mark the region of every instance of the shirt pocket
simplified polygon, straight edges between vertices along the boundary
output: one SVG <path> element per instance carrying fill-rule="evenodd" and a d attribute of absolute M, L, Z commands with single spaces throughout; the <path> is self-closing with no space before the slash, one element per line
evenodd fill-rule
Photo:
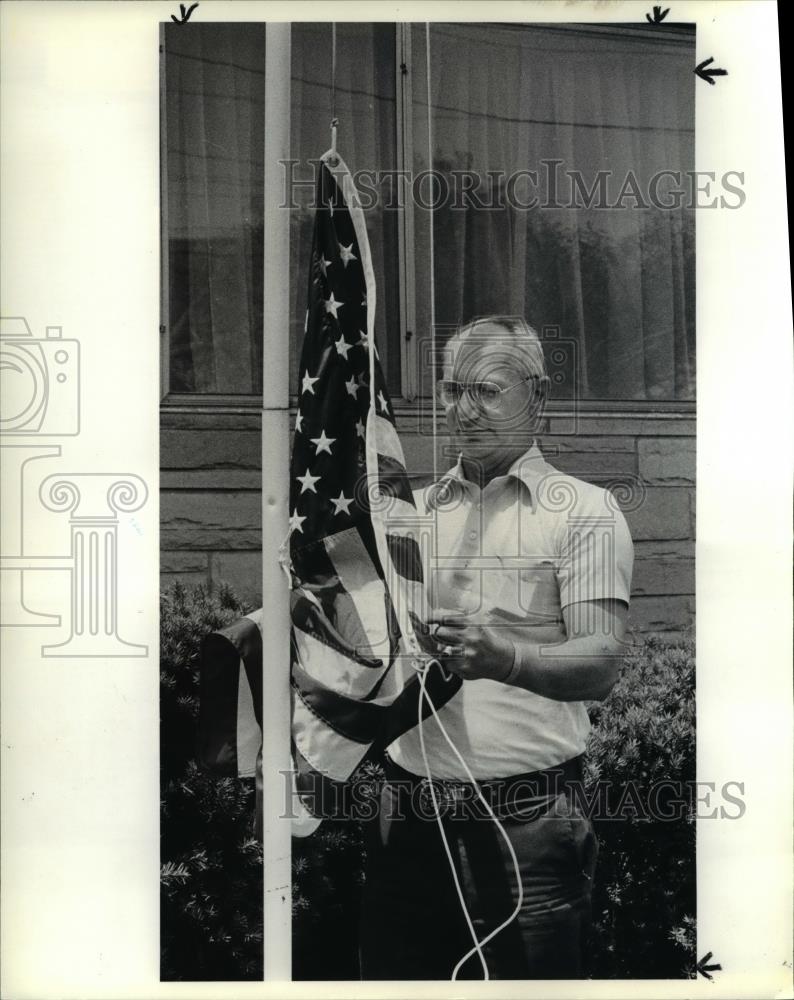
<path fill-rule="evenodd" d="M 556 623 L 562 620 L 559 589 L 555 568 L 552 560 L 544 560 L 522 567 L 518 572 L 518 586 L 517 601 L 519 608 L 529 620 L 541 623 Z"/>

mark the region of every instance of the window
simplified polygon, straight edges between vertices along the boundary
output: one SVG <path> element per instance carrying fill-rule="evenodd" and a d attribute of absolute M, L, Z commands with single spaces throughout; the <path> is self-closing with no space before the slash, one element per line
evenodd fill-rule
<path fill-rule="evenodd" d="M 291 157 L 295 162 L 289 172 L 294 204 L 300 206 L 291 212 L 290 263 L 292 313 L 290 319 L 291 353 L 291 386 L 296 387 L 307 297 L 309 259 L 313 228 L 314 170 L 311 165 L 330 147 L 330 122 L 332 114 L 332 24 L 297 24 L 292 25 Z M 337 51 L 335 112 L 339 120 L 338 148 L 351 170 L 366 170 L 377 178 L 397 168 L 397 137 L 395 24 L 337 23 Z M 400 372 L 400 285 L 397 214 L 380 200 L 365 212 L 377 287 L 376 338 L 389 392 L 397 398 L 402 394 Z"/>
<path fill-rule="evenodd" d="M 261 394 L 264 136 L 264 24 L 196 24 L 165 25 L 165 60 L 163 225 L 166 241 L 164 256 L 168 270 L 163 313 L 168 335 L 167 388 L 173 393 Z"/>
<path fill-rule="evenodd" d="M 574 393 L 592 402 L 679 402 L 693 399 L 695 347 L 694 210 L 673 192 L 694 166 L 694 32 L 683 28 L 649 32 L 629 26 L 583 26 L 434 24 L 431 29 L 432 159 L 428 153 L 425 25 L 338 23 L 335 103 L 341 151 L 352 171 L 366 171 L 375 196 L 367 217 L 379 291 L 376 329 L 389 387 L 395 398 L 429 394 L 430 264 L 429 185 L 415 183 L 430 166 L 434 170 L 433 265 L 436 323 L 441 330 L 478 315 L 509 312 L 523 315 L 540 331 L 550 328 L 563 346 L 552 396 L 563 402 Z M 168 393 L 254 395 L 261 392 L 264 129 L 264 32 L 263 24 L 195 24 L 164 27 L 164 236 L 169 270 L 164 285 Z M 293 387 L 305 312 L 306 270 L 311 236 L 312 162 L 330 145 L 331 89 L 331 24 L 292 25 L 292 164 L 283 165 L 285 192 L 291 200 L 290 303 Z M 401 197 L 395 197 L 395 170 L 409 177 Z"/>
<path fill-rule="evenodd" d="M 690 208 L 658 209 L 647 200 L 654 176 L 663 171 L 683 172 L 694 167 L 694 37 L 646 37 L 646 32 L 598 27 L 436 25 L 431 31 L 433 167 L 445 177 L 434 219 L 436 323 L 447 326 L 482 314 L 508 312 L 525 316 L 536 329 L 558 328 L 561 343 L 572 342 L 558 373 L 557 398 L 573 392 L 573 363 L 581 399 L 682 400 L 694 396 L 694 213 Z M 426 93 L 424 27 L 414 26 L 414 97 Z M 428 167 L 426 108 L 415 114 L 415 172 Z M 627 182 L 650 207 L 639 207 L 629 191 L 620 207 L 611 208 Z M 476 189 L 457 203 L 468 171 Z M 585 198 L 576 198 L 575 171 L 585 184 Z M 586 194 L 595 188 L 595 196 L 589 209 Z M 429 304 L 429 292 L 416 301 Z"/>

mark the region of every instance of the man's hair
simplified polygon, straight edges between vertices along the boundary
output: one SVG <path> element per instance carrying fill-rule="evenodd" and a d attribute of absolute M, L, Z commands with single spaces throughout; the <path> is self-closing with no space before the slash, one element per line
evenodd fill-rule
<path fill-rule="evenodd" d="M 523 374 L 542 377 L 547 375 L 542 346 L 538 334 L 523 317 L 512 315 L 490 315 L 476 318 L 459 326 L 452 339 L 462 343 L 471 340 L 482 344 L 483 348 L 493 349 L 502 355 L 502 363 L 513 369 L 520 369 Z M 485 332 L 487 327 L 496 327 L 500 332 Z"/>

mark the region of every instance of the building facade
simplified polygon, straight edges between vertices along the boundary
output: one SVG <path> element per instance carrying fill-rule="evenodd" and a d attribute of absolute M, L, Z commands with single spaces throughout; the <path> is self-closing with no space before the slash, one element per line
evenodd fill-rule
<path fill-rule="evenodd" d="M 263 206 L 265 170 L 278 170 L 290 226 L 290 261 L 281 261 L 291 303 L 282 332 L 290 340 L 291 390 L 296 394 L 311 236 L 314 162 L 330 146 L 330 117 L 338 119 L 338 147 L 355 176 L 365 210 L 377 281 L 376 338 L 410 472 L 421 474 L 433 469 L 431 388 L 434 352 L 459 322 L 492 313 L 521 315 L 540 332 L 552 381 L 551 397 L 540 442 L 549 462 L 567 473 L 610 487 L 624 509 L 635 543 L 632 621 L 641 629 L 679 631 L 694 618 L 695 462 L 694 33 L 682 26 L 661 30 L 615 25 L 337 24 L 334 50 L 331 24 L 293 24 L 289 44 L 291 153 L 286 162 L 265 164 L 265 24 L 165 25 L 161 44 L 163 266 L 161 448 L 161 572 L 163 581 L 230 585 L 247 600 L 261 602 L 261 451 L 263 267 L 268 266 Z M 438 427 L 438 462 L 445 469 L 445 441 Z M 431 337 L 431 299 L 435 306 L 435 338 Z"/>

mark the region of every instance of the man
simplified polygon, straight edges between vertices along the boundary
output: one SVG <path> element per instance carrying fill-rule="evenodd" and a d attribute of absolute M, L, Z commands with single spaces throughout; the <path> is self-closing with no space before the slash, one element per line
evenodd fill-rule
<path fill-rule="evenodd" d="M 483 962 L 477 953 L 455 968 L 473 946 L 471 930 L 481 940 L 510 917 L 519 898 L 518 866 L 523 897 L 518 917 L 481 949 L 489 978 L 580 978 L 597 847 L 591 822 L 581 811 L 573 791 L 582 780 L 582 756 L 590 723 L 583 701 L 604 699 L 616 680 L 623 653 L 633 556 L 628 527 L 609 493 L 551 468 L 533 440 L 543 415 L 549 383 L 538 338 L 523 320 L 491 316 L 461 328 L 450 343 L 439 392 L 452 441 L 461 458 L 434 488 L 417 494 L 417 507 L 434 516 L 437 555 L 425 569 L 431 604 L 430 636 L 441 663 L 464 680 L 458 692 L 431 718 L 391 743 L 379 816 L 370 825 L 361 935 L 363 979 L 439 979 L 484 977 Z M 427 766 L 437 789 L 449 855 L 427 794 Z M 472 776 L 499 818 L 510 847 L 478 799 Z M 472 923 L 468 926 L 456 882 Z"/>

